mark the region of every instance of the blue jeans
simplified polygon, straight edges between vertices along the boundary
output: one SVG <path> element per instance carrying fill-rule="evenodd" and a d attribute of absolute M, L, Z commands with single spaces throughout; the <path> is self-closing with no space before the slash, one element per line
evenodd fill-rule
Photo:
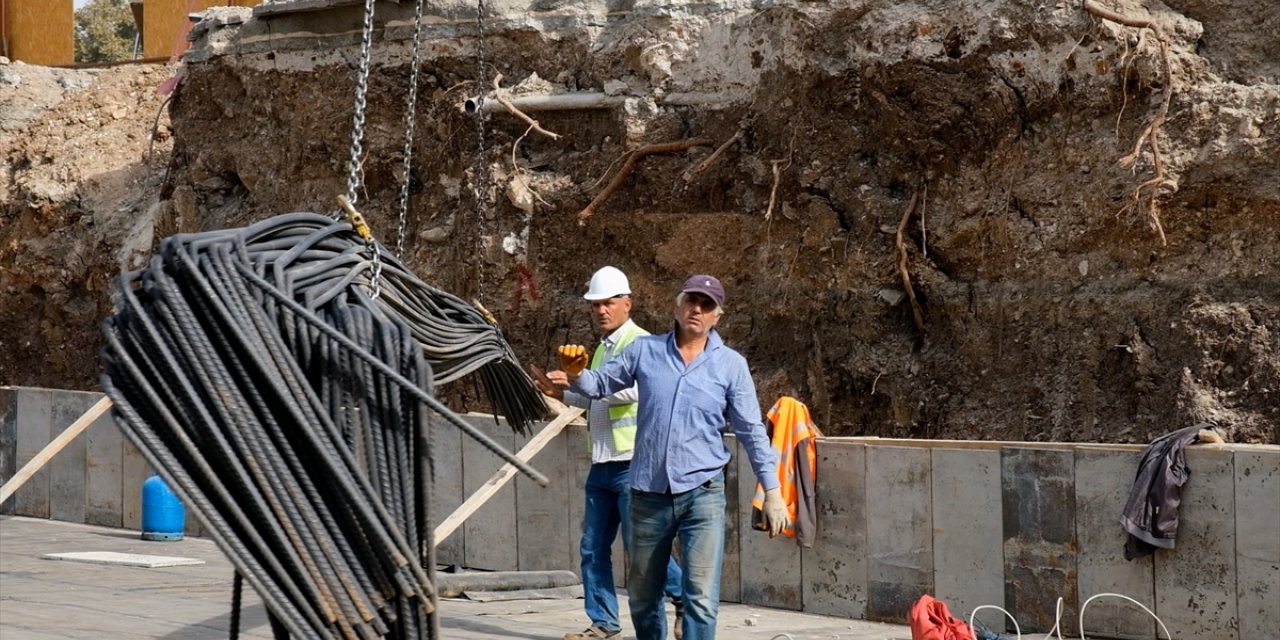
<path fill-rule="evenodd" d="M 612 631 L 620 630 L 619 612 L 613 577 L 611 548 L 620 526 L 622 530 L 624 547 L 630 550 L 631 525 L 628 516 L 631 494 L 629 475 L 630 463 L 626 461 L 592 464 L 586 480 L 583 532 L 580 545 L 582 582 L 584 590 L 585 610 L 593 625 Z M 670 557 L 669 549 L 667 553 L 668 565 L 665 593 L 678 603 L 681 597 L 681 569 Z"/>
<path fill-rule="evenodd" d="M 631 614 L 638 640 L 665 640 L 667 632 L 661 589 L 668 577 L 667 563 L 674 538 L 681 541 L 684 601 L 683 640 L 711 640 L 715 637 L 724 549 L 726 500 L 724 474 L 720 474 L 698 487 L 680 494 L 661 494 L 633 491 L 631 501 L 632 534 L 630 570 L 628 581 Z"/>

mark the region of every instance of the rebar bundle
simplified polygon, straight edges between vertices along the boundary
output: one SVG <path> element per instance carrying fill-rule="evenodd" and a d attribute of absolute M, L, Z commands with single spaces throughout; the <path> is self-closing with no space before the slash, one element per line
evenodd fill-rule
<path fill-rule="evenodd" d="M 246 228 L 170 237 L 144 270 L 122 274 L 115 314 L 104 322 L 104 388 L 113 401 L 119 426 L 193 510 L 242 576 L 264 598 L 279 638 L 433 638 L 438 636 L 432 534 L 432 413 L 461 429 L 542 483 L 546 479 L 489 440 L 434 399 L 432 386 L 476 372 L 513 425 L 526 425 L 537 418 L 543 404 L 496 328 L 469 305 L 420 281 L 378 246 L 362 241 L 348 226 L 318 215 L 300 213 L 277 217 Z"/>

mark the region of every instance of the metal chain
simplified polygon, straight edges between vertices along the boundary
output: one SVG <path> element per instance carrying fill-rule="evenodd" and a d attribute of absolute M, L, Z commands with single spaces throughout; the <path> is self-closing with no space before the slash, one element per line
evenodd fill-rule
<path fill-rule="evenodd" d="M 371 266 L 370 297 L 375 300 L 380 296 L 380 287 L 383 263 L 380 257 L 381 249 L 371 236 L 365 242 L 366 248 L 371 256 Z"/>
<path fill-rule="evenodd" d="M 477 152 L 473 167 L 473 173 L 476 208 L 476 254 L 478 262 L 477 273 L 478 286 L 476 300 L 482 300 L 486 286 L 485 269 L 486 257 L 484 251 L 483 240 L 485 228 L 484 215 L 484 206 L 486 197 L 488 172 L 485 168 L 486 136 L 485 120 L 483 111 L 478 104 L 475 113 L 477 132 Z M 477 33 L 476 39 L 477 75 L 477 88 L 487 86 L 486 71 L 487 65 L 484 44 L 486 34 L 484 21 L 485 5 L 484 0 L 477 0 L 477 13 L 476 17 Z"/>
<path fill-rule="evenodd" d="M 407 212 L 409 201 L 409 190 L 411 181 L 412 151 L 416 119 L 416 106 L 418 91 L 420 45 L 424 0 L 417 0 L 415 8 L 415 16 L 411 62 L 411 76 L 406 110 L 405 141 L 403 152 L 403 179 L 399 194 L 399 206 L 398 231 L 395 255 L 403 257 L 407 228 Z"/>
<path fill-rule="evenodd" d="M 366 99 L 370 63 L 373 28 L 374 0 L 365 0 L 361 46 L 361 54 L 357 78 L 353 122 L 352 141 L 348 166 L 347 192 L 346 197 L 354 205 L 357 201 L 357 192 L 362 184 L 362 144 L 365 122 Z M 335 220 L 341 216 L 341 211 L 334 213 Z"/>

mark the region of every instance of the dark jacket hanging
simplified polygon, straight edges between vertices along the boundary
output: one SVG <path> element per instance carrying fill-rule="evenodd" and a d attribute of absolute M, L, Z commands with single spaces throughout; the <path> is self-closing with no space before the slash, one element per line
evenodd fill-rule
<path fill-rule="evenodd" d="M 1142 456 L 1136 476 L 1120 520 L 1123 527 L 1129 535 L 1124 550 L 1126 561 L 1153 553 L 1158 548 L 1170 549 L 1174 547 L 1178 525 L 1178 512 L 1183 487 L 1191 473 L 1185 462 L 1184 448 L 1196 441 L 1200 430 L 1214 428 L 1213 424 L 1201 423 L 1163 435 L 1152 442 Z"/>

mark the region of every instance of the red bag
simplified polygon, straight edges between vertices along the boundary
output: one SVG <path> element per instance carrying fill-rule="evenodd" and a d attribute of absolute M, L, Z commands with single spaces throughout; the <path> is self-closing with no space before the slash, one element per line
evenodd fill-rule
<path fill-rule="evenodd" d="M 945 603 L 925 594 L 911 608 L 909 619 L 912 640 L 976 640 L 968 624 L 952 616 Z"/>

